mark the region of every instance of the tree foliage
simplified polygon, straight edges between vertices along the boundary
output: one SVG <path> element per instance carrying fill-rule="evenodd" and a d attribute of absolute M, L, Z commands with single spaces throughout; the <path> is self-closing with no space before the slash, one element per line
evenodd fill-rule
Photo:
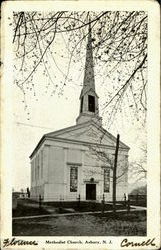
<path fill-rule="evenodd" d="M 104 150 L 102 148 L 97 145 L 98 146 L 91 146 L 90 145 L 88 154 L 86 151 L 86 156 L 88 156 L 90 154 L 94 160 L 101 162 L 104 166 L 105 170 L 106 168 L 110 170 L 110 179 L 113 180 L 113 173 L 114 167 L 115 155 L 113 154 L 108 153 L 107 150 L 108 149 Z M 116 184 L 118 184 L 122 182 L 126 182 L 127 181 L 128 169 L 128 165 L 127 156 L 123 155 L 119 152 L 118 161 L 118 166 L 116 176 Z M 100 167 L 99 168 L 99 163 L 98 166 L 93 167 L 93 165 L 89 172 L 91 175 L 96 174 L 104 175 L 104 173 Z"/>
<path fill-rule="evenodd" d="M 32 93 L 36 96 L 35 80 L 36 74 L 44 75 L 46 91 L 50 91 L 52 97 L 54 94 L 63 95 L 64 90 L 67 86 L 76 85 L 81 83 L 80 78 L 77 82 L 73 75 L 73 70 L 78 65 L 80 77 L 82 76 L 84 71 L 85 51 L 88 33 L 88 27 L 90 22 L 92 31 L 92 41 L 95 69 L 95 73 L 97 80 L 97 88 L 104 88 L 106 98 L 102 106 L 102 113 L 108 117 L 108 121 L 111 125 L 117 113 L 129 110 L 134 114 L 137 120 L 141 119 L 146 112 L 147 62 L 147 14 L 144 12 L 139 12 L 135 11 L 131 12 L 108 11 L 104 12 L 75 12 L 59 11 L 46 13 L 40 12 L 14 12 L 13 17 L 13 39 L 15 60 L 14 67 L 15 84 L 20 88 L 25 98 L 28 93 Z"/>
<path fill-rule="evenodd" d="M 138 187 L 132 190 L 130 194 L 131 195 L 147 195 L 147 187 L 145 184 L 144 186 Z"/>
<path fill-rule="evenodd" d="M 129 176 L 130 178 L 135 180 L 136 184 L 137 183 L 140 181 L 146 181 L 147 173 L 147 150 L 146 145 L 144 145 L 140 148 L 141 152 L 140 155 L 140 159 L 138 160 L 132 161 L 130 162 L 129 171 Z"/>

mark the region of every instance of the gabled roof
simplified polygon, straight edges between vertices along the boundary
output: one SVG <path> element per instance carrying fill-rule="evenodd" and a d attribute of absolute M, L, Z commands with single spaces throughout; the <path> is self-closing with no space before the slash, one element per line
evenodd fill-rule
<path fill-rule="evenodd" d="M 80 143 L 88 143 L 99 144 L 101 145 L 115 147 L 116 143 L 116 137 L 115 137 L 107 131 L 101 126 L 98 125 L 98 124 L 91 120 L 87 122 L 80 124 L 64 128 L 64 129 L 59 130 L 45 134 L 41 139 L 34 150 L 30 156 L 30 158 L 32 157 L 39 148 L 46 138 L 47 139 L 56 139 L 61 140 L 61 139 L 72 142 L 73 141 Z M 120 148 L 124 149 L 128 151 L 129 147 L 122 142 L 120 140 Z"/>

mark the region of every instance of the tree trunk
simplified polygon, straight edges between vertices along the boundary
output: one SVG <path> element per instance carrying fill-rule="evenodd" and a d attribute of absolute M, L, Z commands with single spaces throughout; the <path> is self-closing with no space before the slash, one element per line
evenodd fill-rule
<path fill-rule="evenodd" d="M 113 176 L 113 212 L 115 215 L 116 211 L 116 180 L 117 178 L 116 179 L 117 174 L 116 176 L 117 172 L 117 162 L 118 156 L 119 144 L 119 140 L 120 136 L 118 133 L 117 138 L 116 146 L 115 155 L 114 161 Z"/>

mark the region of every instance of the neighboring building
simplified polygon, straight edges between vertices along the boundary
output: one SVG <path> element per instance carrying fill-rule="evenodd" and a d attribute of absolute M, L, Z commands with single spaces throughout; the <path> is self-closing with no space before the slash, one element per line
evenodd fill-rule
<path fill-rule="evenodd" d="M 18 200 L 17 202 L 18 199 L 23 199 L 28 198 L 28 196 L 26 192 L 22 192 L 21 190 L 21 192 L 17 192 L 13 191 L 12 194 L 12 209 L 16 209 L 18 204 Z"/>
<path fill-rule="evenodd" d="M 89 27 L 88 41 L 87 46 L 85 68 L 83 87 L 80 96 L 80 112 L 78 117 L 76 120 L 76 125 L 53 132 L 44 135 L 39 142 L 30 157 L 31 161 L 31 198 L 38 199 L 40 195 L 44 201 L 76 201 L 79 195 L 81 200 L 94 200 L 101 201 L 104 193 L 105 201 L 112 201 L 112 170 L 116 144 L 116 138 L 108 132 L 102 127 L 102 119 L 99 115 L 99 110 L 98 97 L 95 90 L 95 84 L 92 47 L 91 38 L 91 28 Z M 123 199 L 125 193 L 127 193 L 127 184 L 128 155 L 129 147 L 120 141 L 118 160 L 118 176 L 122 176 L 118 179 L 117 190 L 117 200 Z"/>

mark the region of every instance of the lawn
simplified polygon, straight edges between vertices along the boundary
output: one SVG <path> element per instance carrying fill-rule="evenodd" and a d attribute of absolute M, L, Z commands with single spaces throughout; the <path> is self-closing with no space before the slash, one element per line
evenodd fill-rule
<path fill-rule="evenodd" d="M 12 216 L 15 217 L 31 216 L 38 215 L 42 215 L 49 214 L 49 212 L 43 207 L 39 207 L 39 204 L 31 201 L 29 200 L 21 199 L 23 200 L 19 199 L 18 202 L 17 208 L 12 210 Z"/>
<path fill-rule="evenodd" d="M 38 215 L 43 215 L 53 213 L 69 213 L 69 209 L 73 208 L 73 212 L 80 212 L 97 211 L 101 211 L 102 209 L 102 204 L 100 203 L 93 203 L 81 202 L 79 205 L 78 202 L 62 203 L 53 204 L 51 203 L 42 203 L 42 205 L 43 206 L 39 207 L 39 203 L 31 200 L 29 199 L 20 199 L 19 198 L 17 207 L 12 211 L 12 216 L 15 217 L 31 216 Z M 106 203 L 104 209 L 106 211 L 108 211 L 113 209 L 112 203 Z M 124 204 L 117 204 L 117 209 L 125 209 L 125 208 Z"/>
<path fill-rule="evenodd" d="M 104 216 L 98 215 L 75 215 L 59 217 L 53 217 L 34 219 L 17 220 L 13 220 L 13 236 L 123 236 L 146 236 L 146 214 L 144 210 L 139 212 L 134 212 L 119 214 L 115 218 L 109 217 L 111 216 L 105 214 Z"/>

